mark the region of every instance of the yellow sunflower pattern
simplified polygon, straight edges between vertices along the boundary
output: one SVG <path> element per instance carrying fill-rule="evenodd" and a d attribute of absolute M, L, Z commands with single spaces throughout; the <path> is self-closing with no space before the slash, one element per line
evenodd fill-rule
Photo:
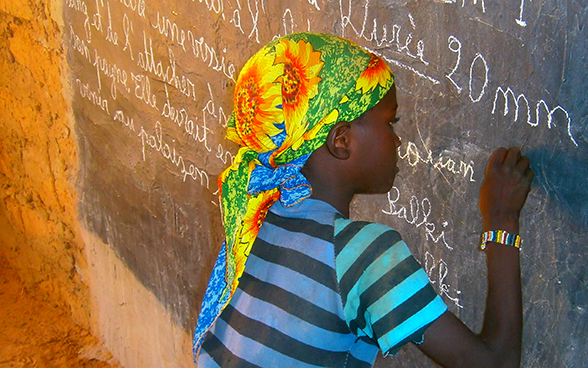
<path fill-rule="evenodd" d="M 321 53 L 313 50 L 312 44 L 301 40 L 297 42 L 289 39 L 282 39 L 276 46 L 276 57 L 275 64 L 284 64 L 284 74 L 279 78 L 282 88 L 282 107 L 284 112 L 286 135 L 286 140 L 282 146 L 287 147 L 301 138 L 308 126 L 308 122 L 305 118 L 309 108 L 309 101 L 318 94 L 318 86 L 321 79 L 318 75 L 324 64 L 320 59 Z"/>
<path fill-rule="evenodd" d="M 370 52 L 370 60 L 367 66 L 358 79 L 356 83 L 356 90 L 361 90 L 362 95 L 368 93 L 374 90 L 376 86 L 385 87 L 388 82 L 391 78 L 392 74 L 389 68 L 381 58 Z"/>
<path fill-rule="evenodd" d="M 226 137 L 257 152 L 267 152 L 277 148 L 274 143 L 269 137 L 276 135 L 281 131 L 273 124 L 282 120 L 283 112 L 279 107 L 281 100 L 280 84 L 274 82 L 283 74 L 283 66 L 274 64 L 275 57 L 273 53 L 261 53 L 252 58 L 244 67 L 237 81 L 234 98 L 235 125 L 228 128 Z"/>

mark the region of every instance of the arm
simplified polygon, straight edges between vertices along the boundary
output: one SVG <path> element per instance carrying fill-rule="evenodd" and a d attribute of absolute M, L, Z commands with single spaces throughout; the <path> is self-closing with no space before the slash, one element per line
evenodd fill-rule
<path fill-rule="evenodd" d="M 522 342 L 522 304 L 519 253 L 518 249 L 489 241 L 486 249 L 488 276 L 488 292 L 482 332 L 478 336 L 469 330 L 452 312 L 446 312 L 426 330 L 424 342 L 418 347 L 443 367 L 519 367 Z M 529 159 L 521 155 L 519 148 L 513 147 L 509 149 L 499 148 L 493 153 L 487 165 L 485 179 L 480 192 L 480 209 L 482 214 L 484 231 L 493 230 L 503 230 L 515 234 L 519 234 L 519 214 L 526 200 L 534 174 L 529 167 Z"/>

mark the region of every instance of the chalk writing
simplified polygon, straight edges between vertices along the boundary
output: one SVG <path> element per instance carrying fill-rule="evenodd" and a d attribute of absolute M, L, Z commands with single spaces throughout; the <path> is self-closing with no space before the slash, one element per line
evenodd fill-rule
<path fill-rule="evenodd" d="M 486 12 L 485 2 L 484 0 L 480 0 L 480 4 L 482 8 L 482 12 Z M 457 3 L 457 0 L 443 0 L 444 3 L 447 3 L 452 4 Z M 462 7 L 465 7 L 466 1 L 467 0 L 462 0 Z M 477 5 L 478 1 L 479 0 L 473 0 L 473 5 Z"/>
<path fill-rule="evenodd" d="M 252 7 L 251 0 L 247 0 L 248 10 L 252 23 L 251 30 L 248 36 L 250 39 L 254 37 L 254 40 L 258 43 L 260 43 L 259 38 L 258 19 L 259 21 L 259 5 L 258 0 L 254 0 L 254 8 Z M 234 9 L 231 19 L 228 21 L 231 23 L 243 34 L 245 34 L 242 24 L 241 9 L 242 11 L 240 0 L 236 0 L 237 8 Z M 262 9 L 265 13 L 265 11 L 263 0 L 261 3 Z"/>
<path fill-rule="evenodd" d="M 123 31 L 125 42 L 123 49 L 123 51 L 124 51 L 128 50 L 131 60 L 134 60 L 130 39 L 131 34 L 134 33 L 132 21 L 129 18 L 126 13 L 123 16 Z"/>
<path fill-rule="evenodd" d="M 455 160 L 440 153 L 434 158 L 431 150 L 424 146 L 424 153 L 420 151 L 415 143 L 410 141 L 406 142 L 403 142 L 399 149 L 399 158 L 407 161 L 410 166 L 414 167 L 420 163 L 424 163 L 430 165 L 438 171 L 448 173 L 455 174 L 464 178 L 471 182 L 475 182 L 474 175 L 474 162 L 470 160 L 467 163 L 462 160 Z"/>
<path fill-rule="evenodd" d="M 70 25 L 70 44 L 74 50 L 75 50 L 83 56 L 86 60 L 90 62 L 91 60 L 91 56 L 90 49 L 82 39 L 78 36 L 76 34 L 72 25 Z"/>
<path fill-rule="evenodd" d="M 192 115 L 184 108 L 180 108 L 174 107 L 171 100 L 166 86 L 164 85 L 166 100 L 161 113 L 162 116 L 175 123 L 178 127 L 183 128 L 185 133 L 198 143 L 203 143 L 204 147 L 208 152 L 212 152 L 212 148 L 209 145 L 209 136 L 212 132 L 208 125 L 208 120 L 212 117 L 217 122 L 220 127 L 225 128 L 229 119 L 225 114 L 222 106 L 216 106 L 211 86 L 208 84 L 209 99 L 202 109 L 202 123 L 198 124 L 198 117 Z M 215 156 L 224 164 L 232 164 L 235 155 L 228 151 L 219 142 Z"/>
<path fill-rule="evenodd" d="M 131 71 L 131 78 L 135 84 L 135 90 L 134 88 L 135 97 L 142 101 L 149 106 L 158 110 L 156 102 L 156 95 L 151 93 L 151 84 L 149 79 L 147 76 L 140 74 L 135 74 Z"/>
<path fill-rule="evenodd" d="M 210 153 L 211 149 L 207 146 L 207 136 L 208 132 L 207 121 L 207 116 L 210 116 L 216 120 L 219 126 L 223 128 L 226 128 L 229 119 L 224 112 L 224 110 L 221 105 L 217 107 L 214 100 L 214 95 L 210 83 L 207 83 L 208 90 L 209 94 L 209 99 L 205 105 L 202 109 L 202 114 L 203 122 L 202 126 L 203 130 L 203 136 L 199 141 L 205 143 L 205 147 Z M 218 158 L 225 164 L 227 163 L 227 159 L 230 158 L 231 164 L 234 157 L 230 153 L 227 157 L 227 152 L 219 143 L 216 157 Z"/>
<path fill-rule="evenodd" d="M 145 12 L 146 4 L 145 0 L 119 0 L 119 2 L 125 6 L 127 8 L 135 12 L 141 17 L 145 18 Z"/>
<path fill-rule="evenodd" d="M 527 23 L 523 18 L 524 6 L 525 0 L 520 0 L 520 8 L 519 17 L 515 19 L 516 24 L 517 24 L 522 27 L 526 27 Z M 528 0 L 530 1 L 532 0 Z"/>
<path fill-rule="evenodd" d="M 79 94 L 84 98 L 88 100 L 93 104 L 97 106 L 102 110 L 109 113 L 108 105 L 108 101 L 100 96 L 100 89 L 96 90 L 92 90 L 89 83 L 84 83 L 77 77 L 75 82 L 78 87 Z"/>
<path fill-rule="evenodd" d="M 207 86 L 209 94 L 209 99 L 202 110 L 204 112 L 206 112 L 215 118 L 217 118 L 217 122 L 221 127 L 226 128 L 228 123 L 229 117 L 225 113 L 223 107 L 221 106 L 216 107 L 214 100 L 214 95 L 210 83 L 207 83 Z"/>
<path fill-rule="evenodd" d="M 228 62 L 228 66 L 224 54 L 219 61 L 218 53 L 215 48 L 206 43 L 204 37 L 196 38 L 191 31 L 188 31 L 187 36 L 188 41 L 192 49 L 192 53 L 196 58 L 200 58 L 209 67 L 218 72 L 222 72 L 223 74 L 234 82 L 236 82 L 235 73 L 236 68 L 232 62 Z M 222 51 L 225 55 L 227 51 L 225 47 Z"/>
<path fill-rule="evenodd" d="M 397 74 L 400 114 L 415 124 L 406 125 L 406 137 L 398 151 L 402 183 L 375 201 L 380 219 L 395 224 L 416 247 L 415 253 L 435 290 L 453 310 L 463 311 L 462 300 L 466 293 L 472 306 L 484 297 L 483 279 L 472 281 L 482 256 L 466 260 L 458 245 L 464 233 L 479 227 L 475 190 L 484 175 L 478 160 L 491 154 L 484 150 L 522 138 L 525 151 L 533 152 L 545 171 L 538 179 L 546 189 L 529 198 L 531 208 L 540 214 L 526 223 L 535 240 L 545 238 L 544 223 L 553 223 L 566 234 L 578 234 L 564 228 L 578 217 L 561 199 L 565 196 L 558 184 L 574 194 L 570 172 L 581 165 L 580 149 L 585 150 L 583 87 L 583 55 L 581 5 L 558 7 L 557 1 L 516 0 L 509 3 L 480 0 L 389 1 L 375 0 L 277 0 L 187 0 L 173 1 L 127 0 L 64 0 L 65 42 L 73 92 L 72 111 L 82 144 L 93 149 L 80 151 L 83 166 L 80 190 L 92 199 L 81 204 L 85 221 L 119 253 L 134 261 L 132 269 L 168 308 L 177 322 L 194 320 L 189 311 L 198 308 L 190 291 L 204 286 L 198 281 L 208 275 L 190 275 L 182 260 L 191 257 L 200 263 L 207 263 L 213 255 L 199 245 L 222 237 L 216 176 L 235 161 L 238 145 L 223 138 L 231 113 L 231 98 L 240 67 L 264 44 L 275 37 L 305 30 L 333 33 L 353 40 L 386 60 Z M 544 311 L 539 308 L 529 315 L 536 333 L 546 335 L 541 320 Z M 568 359 L 530 354 L 525 357 L 527 363 L 545 361 L 581 363 Z M 529 299 L 545 299 L 544 290 L 531 280 Z M 559 184 L 546 170 L 564 159 L 567 165 L 558 165 Z M 373 205 L 359 201 L 358 213 L 374 212 Z M 156 278 L 177 280 L 178 287 L 168 288 Z M 561 272 L 555 269 L 554 284 L 566 284 Z M 471 322 L 478 313 L 477 309 L 461 314 Z M 570 311 L 585 315 L 587 309 L 574 306 Z M 553 316 L 566 316 L 566 303 Z M 560 268 L 572 275 L 574 263 Z M 542 254 L 554 259 L 551 249 L 541 249 Z M 572 293 L 576 284 L 569 284 L 565 291 Z M 586 345 L 583 340 L 567 349 Z M 113 202 L 111 187 L 119 194 Z M 298 51 L 304 63 L 304 49 Z M 558 221 L 546 221 L 555 214 Z M 102 171 L 100 164 L 110 162 Z"/>
<path fill-rule="evenodd" d="M 258 43 L 260 43 L 258 26 L 260 11 L 260 4 L 259 0 L 246 0 L 248 11 L 252 25 L 248 37 Z M 233 26 L 239 30 L 242 34 L 246 33 L 243 27 L 241 11 L 242 11 L 241 0 L 235 0 L 237 7 L 233 10 L 229 20 L 229 24 L 233 24 Z M 222 19 L 226 21 L 227 18 L 224 12 L 224 4 L 222 0 L 210 1 L 206 0 L 206 6 L 208 11 L 212 11 L 217 14 L 221 14 Z M 261 1 L 261 8 L 264 13 L 265 9 L 263 1 Z M 201 3 L 204 1 L 200 0 L 198 1 Z"/>
<path fill-rule="evenodd" d="M 192 137 L 194 141 L 203 143 L 207 151 L 210 153 L 211 149 L 208 145 L 208 136 L 210 128 L 206 126 L 206 119 L 203 119 L 202 125 L 197 125 L 194 121 L 197 117 L 192 118 L 185 108 L 178 109 L 173 106 L 168 93 L 167 87 L 165 85 L 164 87 L 166 99 L 161 115 L 176 123 L 179 127 L 183 127 L 185 133 Z"/>
<path fill-rule="evenodd" d="M 135 130 L 134 121 L 132 117 L 126 116 L 122 110 L 117 110 L 113 116 L 113 120 L 119 122 L 123 125 L 129 129 L 134 132 Z"/>
<path fill-rule="evenodd" d="M 284 35 L 286 35 L 294 33 L 294 21 L 291 10 L 287 7 L 284 12 L 282 20 L 283 20 L 282 24 L 283 22 Z M 287 17 L 289 21 L 288 23 L 287 21 Z"/>
<path fill-rule="evenodd" d="M 160 35 L 164 35 L 172 44 L 174 42 L 181 46 L 184 51 L 186 51 L 185 45 L 186 37 L 186 30 L 179 28 L 177 24 L 158 12 L 157 10 L 156 15 L 156 22 L 150 25 L 157 30 Z"/>
<path fill-rule="evenodd" d="M 190 162 L 186 163 L 182 156 L 177 154 L 175 144 L 175 140 L 172 139 L 172 143 L 165 142 L 163 138 L 163 132 L 160 121 L 156 121 L 153 133 L 147 132 L 142 125 L 138 134 L 141 139 L 142 145 L 142 155 L 144 162 L 146 159 L 146 148 L 149 147 L 159 153 L 165 159 L 169 161 L 180 169 L 180 174 L 185 182 L 188 177 L 192 178 L 195 181 L 199 179 L 202 186 L 209 188 L 209 175 L 202 169 L 198 168 L 195 164 Z"/>
<path fill-rule="evenodd" d="M 82 0 L 67 0 L 65 4 L 68 8 L 74 9 L 84 15 L 83 27 L 85 32 L 87 42 L 91 42 L 91 27 L 90 20 L 86 3 Z"/>
<path fill-rule="evenodd" d="M 235 27 L 239 29 L 242 34 L 246 34 L 241 25 L 241 19 L 240 12 L 241 8 L 240 1 L 236 0 L 237 6 L 237 8 L 233 10 L 232 18 L 230 19 L 229 23 L 233 23 Z"/>
<path fill-rule="evenodd" d="M 95 66 L 96 70 L 99 88 L 100 90 L 101 86 L 100 75 L 101 73 L 105 76 L 111 79 L 111 85 L 110 90 L 112 99 L 116 101 L 117 93 L 117 84 L 121 86 L 126 93 L 130 93 L 130 88 L 131 87 L 127 86 L 128 76 L 127 71 L 119 68 L 116 64 L 113 64 L 103 57 L 100 56 L 97 49 L 95 49 L 95 56 L 93 66 Z"/>
<path fill-rule="evenodd" d="M 105 58 L 100 56 L 97 49 L 94 49 L 94 57 L 92 60 L 90 47 L 85 44 L 85 41 L 75 34 L 74 28 L 70 24 L 70 45 L 89 62 L 95 67 L 99 92 L 102 88 L 102 85 L 100 76 L 101 74 L 111 79 L 112 83 L 110 89 L 112 99 L 116 101 L 117 93 L 117 84 L 122 86 L 124 91 L 129 93 L 131 88 L 127 86 L 128 76 L 126 70 L 120 69 L 117 65 L 110 62 Z"/>
<path fill-rule="evenodd" d="M 211 11 L 216 12 L 214 13 L 219 14 L 223 11 L 224 7 L 224 1 L 222 0 L 198 0 L 199 4 L 204 2 L 208 10 Z M 196 0 L 192 0 L 193 2 Z"/>
<path fill-rule="evenodd" d="M 317 0 L 308 0 L 308 2 L 309 4 L 314 6 L 317 10 L 321 10 L 317 2 Z"/>
<path fill-rule="evenodd" d="M 402 26 L 395 24 L 392 27 L 392 34 L 390 40 L 388 40 L 387 31 L 387 25 L 381 26 L 381 35 L 378 36 L 379 29 L 377 19 L 373 17 L 372 24 L 373 24 L 372 31 L 366 35 L 366 27 L 369 8 L 369 1 L 366 1 L 364 8 L 364 16 L 360 30 L 351 22 L 351 0 L 349 2 L 349 6 L 347 10 L 347 14 L 343 13 L 342 0 L 340 0 L 340 5 L 343 37 L 344 36 L 346 27 L 351 27 L 356 36 L 375 43 L 377 47 L 390 47 L 395 46 L 397 52 L 404 54 L 418 60 L 425 65 L 428 65 L 428 62 L 424 60 L 424 40 L 419 40 L 415 46 L 417 52 L 411 51 L 411 45 L 413 45 L 413 33 L 409 32 L 404 35 L 402 33 Z M 414 29 L 415 28 L 414 19 L 410 13 L 408 17 Z"/>
<path fill-rule="evenodd" d="M 439 293 L 443 295 L 453 302 L 459 309 L 464 307 L 459 303 L 459 297 L 450 295 L 450 285 L 444 282 L 449 272 L 448 266 L 446 262 L 441 258 L 438 263 L 434 257 L 428 250 L 425 254 L 425 263 L 424 268 L 427 274 L 430 281 L 432 285 L 438 284 Z M 457 290 L 454 292 L 458 295 L 462 294 L 461 291 Z M 434 274 L 435 267 L 438 269 L 438 273 Z"/>
<path fill-rule="evenodd" d="M 372 29 L 370 33 L 367 28 L 369 7 L 369 0 L 366 1 L 363 7 L 363 17 L 361 27 L 357 27 L 351 20 L 352 14 L 352 0 L 348 0 L 348 4 L 347 8 L 343 8 L 343 0 L 339 0 L 339 7 L 341 20 L 342 36 L 346 38 L 345 31 L 348 26 L 358 37 L 374 43 L 377 48 L 389 48 L 420 62 L 426 67 L 430 63 L 424 59 L 425 45 L 424 40 L 420 39 L 415 44 L 413 41 L 414 37 L 412 32 L 402 33 L 402 26 L 397 24 L 393 24 L 391 37 L 388 40 L 388 27 L 384 24 L 380 29 L 376 18 L 372 18 Z M 438 80 L 426 74 L 407 64 L 376 52 L 381 56 L 383 56 L 387 61 L 412 72 L 422 78 L 429 80 L 435 84 L 439 84 Z M 412 14 L 408 14 L 409 21 L 413 29 L 417 28 Z"/>
<path fill-rule="evenodd" d="M 441 83 L 440 82 L 439 80 L 433 77 L 422 72 L 411 66 L 394 59 L 388 57 L 372 50 L 369 50 L 377 54 L 387 61 L 387 62 L 395 65 L 409 71 L 422 78 L 429 81 L 436 85 Z"/>
<path fill-rule="evenodd" d="M 92 20 L 91 24 L 95 29 L 101 33 L 103 33 L 102 18 L 102 16 L 100 12 L 100 6 L 104 6 L 104 4 L 102 0 L 96 0 L 96 11 L 92 16 Z"/>
<path fill-rule="evenodd" d="M 560 106 L 559 105 L 552 109 L 551 110 L 546 101 L 542 99 L 536 103 L 535 114 L 535 121 L 532 121 L 532 113 L 529 101 L 525 95 L 523 94 L 516 95 L 513 90 L 508 86 L 506 90 L 499 86 L 496 91 L 493 103 L 492 114 L 495 114 L 497 106 L 497 102 L 501 96 L 504 102 L 503 116 L 507 116 L 510 110 L 509 105 L 509 96 L 511 97 L 515 105 L 515 109 L 513 121 L 517 122 L 519 115 L 519 109 L 521 109 L 521 103 L 524 103 L 525 110 L 522 112 L 526 114 L 526 122 L 531 126 L 536 127 L 540 124 L 542 110 L 546 114 L 547 126 L 549 130 L 556 125 L 553 120 L 555 113 L 559 112 L 565 119 L 567 127 L 567 134 L 576 147 L 579 146 L 572 133 L 571 127 L 572 121 L 567 110 Z"/>
<path fill-rule="evenodd" d="M 234 161 L 235 155 L 228 151 L 220 144 L 218 144 L 217 151 L 215 157 L 219 159 L 223 164 L 227 164 L 232 165 Z"/>
<path fill-rule="evenodd" d="M 115 45 L 118 45 L 118 33 L 112 29 L 112 23 L 110 7 L 109 3 L 107 3 L 107 16 L 108 24 L 106 32 L 106 40 Z"/>
<path fill-rule="evenodd" d="M 476 103 L 480 101 L 484 95 L 489 82 L 489 68 L 487 63 L 482 54 L 477 52 L 470 65 L 469 76 L 469 97 L 472 102 Z M 463 88 L 453 78 L 453 76 L 459 67 L 462 55 L 462 45 L 460 40 L 451 34 L 448 39 L 448 48 L 453 52 L 457 54 L 456 62 L 450 73 L 446 75 L 446 76 L 455 87 L 460 94 Z M 478 62 L 483 68 L 483 81 L 482 86 L 477 93 L 477 97 L 473 97 L 475 93 L 473 85 L 475 80 L 477 80 L 474 75 L 474 70 Z"/>
<path fill-rule="evenodd" d="M 175 56 L 172 50 L 168 47 L 168 59 L 169 65 L 164 66 L 161 60 L 155 61 L 151 36 L 148 39 L 144 31 L 144 52 L 138 52 L 138 58 L 137 65 L 144 70 L 153 74 L 169 85 L 177 89 L 186 96 L 191 97 L 195 102 L 196 96 L 195 85 L 193 81 L 184 75 L 177 75 L 176 60 Z"/>
<path fill-rule="evenodd" d="M 194 127 L 195 125 L 193 120 L 188 112 L 185 108 L 178 109 L 173 106 L 170 100 L 168 90 L 166 85 L 164 85 L 164 89 L 166 98 L 166 101 L 162 110 L 161 115 L 176 123 L 180 127 L 184 127 L 185 132 L 189 134 L 190 136 L 194 135 Z"/>
<path fill-rule="evenodd" d="M 457 69 L 459 65 L 461 58 L 461 43 L 455 36 L 451 35 L 448 39 L 448 46 L 451 51 L 457 53 L 457 57 L 456 62 L 454 67 L 449 74 L 445 75 L 450 81 L 457 89 L 458 93 L 461 93 L 462 89 L 452 77 Z"/>
<path fill-rule="evenodd" d="M 437 235 L 434 234 L 437 227 L 435 223 L 428 221 L 432 210 L 431 204 L 429 199 L 425 198 L 420 201 L 416 196 L 412 195 L 408 205 L 408 211 L 406 206 L 399 205 L 398 202 L 400 198 L 400 192 L 398 188 L 393 186 L 391 190 L 387 193 L 388 209 L 382 209 L 382 212 L 388 215 L 396 216 L 400 219 L 404 219 L 408 223 L 414 225 L 417 229 L 424 225 L 423 230 L 424 230 L 426 239 L 432 241 L 436 244 L 440 242 L 449 250 L 453 250 L 453 247 L 448 244 L 445 238 L 445 230 L 443 230 Z M 442 221 L 442 227 L 445 228 L 450 224 L 446 221 Z M 421 215 L 424 217 L 419 221 Z"/>
<path fill-rule="evenodd" d="M 469 83 L 469 97 L 473 103 L 479 102 L 484 95 L 486 87 L 487 87 L 489 79 L 488 78 L 488 73 L 489 71 L 487 63 L 482 54 L 478 53 L 477 52 L 470 66 Z M 472 85 L 474 80 L 474 68 L 477 60 L 480 60 L 484 68 L 484 81 L 483 85 L 480 90 L 477 97 L 473 98 L 473 89 Z"/>
<path fill-rule="evenodd" d="M 256 37 L 254 38 L 257 43 L 260 43 L 259 38 L 258 22 L 259 14 L 259 5 L 258 0 L 247 0 L 248 6 L 248 8 L 253 24 L 252 28 L 248 37 L 251 38 L 254 36 Z M 255 7 L 255 11 L 252 9 L 251 2 L 254 1 Z"/>

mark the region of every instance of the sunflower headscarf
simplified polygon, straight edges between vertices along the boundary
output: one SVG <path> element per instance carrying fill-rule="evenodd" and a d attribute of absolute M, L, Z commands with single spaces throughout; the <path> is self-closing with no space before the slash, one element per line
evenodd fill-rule
<path fill-rule="evenodd" d="M 275 39 L 264 47 L 245 64 L 237 80 L 234 98 L 234 110 L 228 122 L 227 137 L 241 146 L 233 164 L 220 175 L 219 184 L 222 214 L 225 231 L 225 242 L 213 271 L 204 300 L 195 336 L 194 347 L 195 354 L 206 331 L 230 300 L 237 287 L 253 243 L 271 205 L 279 199 L 286 208 L 311 196 L 311 186 L 300 171 L 310 154 L 325 143 L 330 128 L 339 121 L 352 121 L 377 104 L 393 85 L 394 77 L 390 69 L 380 57 L 367 51 L 351 41 L 333 35 L 310 33 L 297 33 Z"/>

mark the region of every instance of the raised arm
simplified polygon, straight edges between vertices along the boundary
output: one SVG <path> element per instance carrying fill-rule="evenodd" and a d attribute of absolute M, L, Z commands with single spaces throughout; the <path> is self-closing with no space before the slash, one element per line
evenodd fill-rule
<path fill-rule="evenodd" d="M 522 304 L 519 253 L 517 248 L 488 241 L 486 250 L 488 274 L 488 292 L 482 332 L 478 336 L 470 330 L 451 312 L 446 312 L 426 330 L 424 342 L 418 347 L 443 367 L 491 367 L 495 368 L 520 366 L 522 339 Z M 498 148 L 490 158 L 486 170 L 485 179 L 481 188 L 479 204 L 483 219 L 483 231 L 504 230 L 512 234 L 519 234 L 519 215 L 527 197 L 534 174 L 529 167 L 530 160 L 522 155 L 516 146 L 509 149 Z"/>

